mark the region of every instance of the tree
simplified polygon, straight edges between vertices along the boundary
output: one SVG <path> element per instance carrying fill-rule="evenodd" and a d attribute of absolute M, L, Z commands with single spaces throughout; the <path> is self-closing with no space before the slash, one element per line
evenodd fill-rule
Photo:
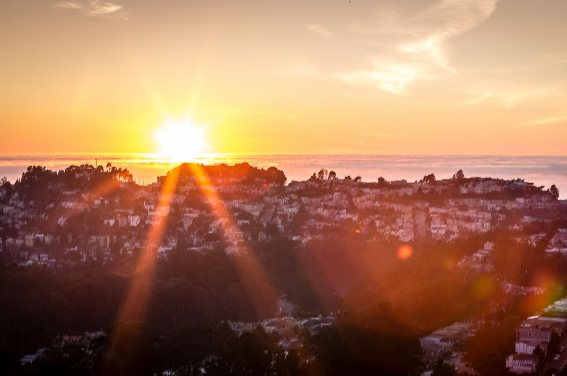
<path fill-rule="evenodd" d="M 444 362 L 442 358 L 438 358 L 437 362 L 433 365 L 433 369 L 432 376 L 456 376 L 457 374 L 455 367 L 450 364 Z"/>
<path fill-rule="evenodd" d="M 464 173 L 462 169 L 459 169 L 453 176 L 453 180 L 458 181 L 462 181 L 465 177 Z"/>
<path fill-rule="evenodd" d="M 349 176 L 345 176 L 344 180 L 346 181 L 344 182 L 348 182 L 352 181 L 352 179 L 350 175 Z"/>
<path fill-rule="evenodd" d="M 378 233 L 376 224 L 375 220 L 373 220 L 368 223 L 367 230 L 369 237 L 373 237 L 377 235 Z"/>
<path fill-rule="evenodd" d="M 355 177 L 353 181 L 356 183 L 362 182 L 361 181 L 361 176 L 356 176 L 358 177 Z"/>
<path fill-rule="evenodd" d="M 266 172 L 268 173 L 272 181 L 279 185 L 284 185 L 287 180 L 287 178 L 284 173 L 284 172 L 274 167 L 269 167 Z"/>
<path fill-rule="evenodd" d="M 426 175 L 423 177 L 422 182 L 425 184 L 434 184 L 436 182 L 436 178 L 434 174 L 432 173 L 433 174 Z"/>
<path fill-rule="evenodd" d="M 378 184 L 379 186 L 383 186 L 386 185 L 386 181 L 385 178 L 381 177 L 379 177 L 378 180 Z"/>
<path fill-rule="evenodd" d="M 328 170 L 326 169 L 321 169 L 317 174 L 318 179 L 320 180 L 324 180 L 328 174 Z"/>
<path fill-rule="evenodd" d="M 331 180 L 335 180 L 336 178 L 336 172 L 334 171 L 330 171 L 328 175 L 328 179 Z"/>
<path fill-rule="evenodd" d="M 12 195 L 12 186 L 10 182 L 8 181 L 7 177 L 4 177 L 0 179 L 0 188 L 3 188 L 5 192 L 4 195 L 4 196 L 6 200 L 10 200 L 10 199 Z"/>
<path fill-rule="evenodd" d="M 549 190 L 553 198 L 557 200 L 559 197 L 559 189 L 555 186 L 557 185 L 552 185 Z"/>

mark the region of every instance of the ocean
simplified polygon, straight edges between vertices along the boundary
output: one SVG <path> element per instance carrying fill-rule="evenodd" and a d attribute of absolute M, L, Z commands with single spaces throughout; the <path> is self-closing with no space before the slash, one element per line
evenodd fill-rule
<path fill-rule="evenodd" d="M 257 167 L 265 168 L 273 166 L 283 170 L 289 181 L 308 179 L 312 174 L 323 168 L 335 171 L 340 178 L 349 175 L 353 178 L 360 175 L 365 182 L 376 181 L 379 176 L 389 180 L 405 179 L 410 182 L 421 179 L 425 175 L 434 173 L 437 179 L 450 178 L 457 170 L 462 169 L 467 177 L 489 177 L 509 179 L 520 178 L 547 188 L 554 184 L 558 187 L 562 199 L 567 198 L 567 156 L 469 156 L 367 155 L 205 155 L 193 161 L 210 164 L 221 163 L 231 164 L 245 162 Z M 41 165 L 53 170 L 59 170 L 74 164 L 106 164 L 111 162 L 114 166 L 127 168 L 133 173 L 135 181 L 141 184 L 148 184 L 154 182 L 157 176 L 164 175 L 169 169 L 181 163 L 171 161 L 147 154 L 130 154 L 126 155 L 36 155 L 0 156 L 0 177 L 6 176 L 12 183 L 31 165 Z"/>

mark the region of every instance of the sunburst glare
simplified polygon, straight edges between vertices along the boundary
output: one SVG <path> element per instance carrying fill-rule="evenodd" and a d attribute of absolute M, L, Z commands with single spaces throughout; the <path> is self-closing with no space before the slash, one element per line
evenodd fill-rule
<path fill-rule="evenodd" d="M 193 160 L 208 149 L 208 144 L 205 138 L 205 127 L 196 126 L 191 119 L 187 118 L 177 121 L 173 119 L 169 119 L 164 126 L 156 130 L 155 134 L 155 138 L 159 145 L 159 153 L 160 157 L 176 162 L 184 162 Z"/>

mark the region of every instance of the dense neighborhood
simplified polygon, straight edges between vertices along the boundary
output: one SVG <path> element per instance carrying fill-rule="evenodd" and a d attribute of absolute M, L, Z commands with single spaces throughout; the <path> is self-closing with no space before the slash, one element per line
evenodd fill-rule
<path fill-rule="evenodd" d="M 383 243 L 393 248 L 408 247 L 410 253 L 398 254 L 398 263 L 421 248 L 450 250 L 457 243 L 464 250 L 451 255 L 451 261 L 437 266 L 468 282 L 480 280 L 492 285 L 490 300 L 482 296 L 486 312 L 481 316 L 458 314 L 459 322 L 447 324 L 428 334 L 422 332 L 443 320 L 419 325 L 420 365 L 415 372 L 437 375 L 444 366 L 459 374 L 480 374 L 473 355 L 467 354 L 467 344 L 477 338 L 487 325 L 499 325 L 498 316 L 512 299 L 557 299 L 538 303 L 515 327 L 514 351 L 499 360 L 505 372 L 534 374 L 550 368 L 562 356 L 567 320 L 564 297 L 567 291 L 544 280 L 538 285 L 506 268 L 510 261 L 509 250 L 518 247 L 542 256 L 542 260 L 560 260 L 567 257 L 567 200 L 560 200 L 556 186 L 546 189 L 520 179 L 468 178 L 460 170 L 450 179 L 439 180 L 431 173 L 418 182 L 389 181 L 382 177 L 372 182 L 348 176 L 340 179 L 335 172 L 322 169 L 304 181 L 287 182 L 283 172 L 274 167 L 259 169 L 245 163 L 233 166 L 182 164 L 147 186 L 137 185 L 127 170 L 111 166 L 73 165 L 62 171 L 53 171 L 33 165 L 13 184 L 4 179 L 0 188 L 0 259 L 5 270 L 47 270 L 60 275 L 93 266 L 118 273 L 135 270 L 138 260 L 151 258 L 172 268 L 180 257 L 222 257 L 236 259 L 282 247 L 290 247 L 302 254 L 338 247 L 373 247 Z M 325 270 L 326 260 L 313 256 L 308 267 L 321 268 L 330 284 L 341 285 L 323 298 L 325 309 L 307 307 L 300 288 L 284 281 L 268 298 L 264 312 L 245 306 L 242 290 L 248 288 L 246 282 L 229 296 L 235 307 L 224 322 L 237 337 L 259 332 L 276 335 L 278 348 L 308 354 L 308 338 L 316 338 L 342 320 L 348 309 L 332 301 L 348 300 L 347 288 L 355 282 L 333 281 L 334 269 Z M 49 347 L 20 359 L 25 366 L 63 343 L 90 343 L 106 336 L 104 332 L 87 332 L 59 338 Z M 253 279 L 260 285 L 261 270 L 252 269 Z M 174 324 L 168 316 L 168 325 L 176 327 L 178 316 L 172 313 Z M 214 291 L 215 279 L 202 287 Z M 524 274 L 537 276 L 537 269 Z M 460 310 L 465 313 L 471 307 L 463 306 Z M 249 306 L 254 304 L 254 298 L 249 296 Z M 563 371 L 564 363 L 555 368 Z"/>

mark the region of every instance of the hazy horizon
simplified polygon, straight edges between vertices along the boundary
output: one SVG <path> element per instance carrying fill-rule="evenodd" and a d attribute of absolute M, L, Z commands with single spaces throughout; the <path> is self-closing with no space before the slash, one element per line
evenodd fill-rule
<path fill-rule="evenodd" d="M 390 180 L 405 179 L 409 181 L 419 180 L 427 174 L 434 173 L 438 179 L 449 178 L 458 170 L 462 169 L 467 177 L 473 176 L 512 179 L 520 178 L 548 188 L 554 183 L 558 188 L 563 199 L 567 190 L 567 157 L 548 156 L 467 156 L 425 155 L 421 156 L 407 155 L 346 154 L 325 155 L 311 154 L 295 155 L 238 155 L 212 156 L 197 158 L 192 161 L 208 164 L 226 163 L 230 164 L 247 162 L 256 167 L 266 168 L 272 166 L 283 170 L 289 182 L 293 180 L 306 180 L 315 172 L 323 168 L 336 171 L 339 178 L 350 174 L 353 178 L 359 174 L 363 181 L 375 181 L 380 176 Z M 135 180 L 143 184 L 151 182 L 182 162 L 160 158 L 153 155 L 128 154 L 118 155 L 65 155 L 9 156 L 0 156 L 0 177 L 7 176 L 13 183 L 29 165 L 42 165 L 48 168 L 57 170 L 65 168 L 72 164 L 95 164 L 98 157 L 98 164 L 105 165 L 109 162 L 116 166 L 128 168 L 133 174 Z"/>

